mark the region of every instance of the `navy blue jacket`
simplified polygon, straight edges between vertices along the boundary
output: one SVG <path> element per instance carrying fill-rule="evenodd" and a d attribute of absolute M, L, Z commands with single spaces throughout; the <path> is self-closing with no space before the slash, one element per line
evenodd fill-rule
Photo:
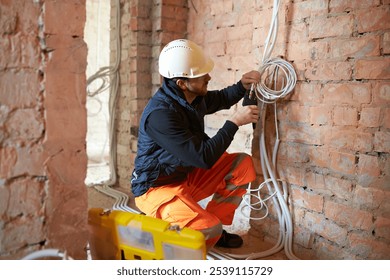
<path fill-rule="evenodd" d="M 210 91 L 203 97 L 197 97 L 190 105 L 186 100 L 183 93 L 172 80 L 164 79 L 163 85 L 150 100 L 144 110 L 140 121 L 137 156 L 135 160 L 135 166 L 131 180 L 131 188 L 135 197 L 142 195 L 151 187 L 155 187 L 185 180 L 189 172 L 195 168 L 210 169 L 230 145 L 239 126 L 227 120 L 222 128 L 211 139 L 204 131 L 204 116 L 223 109 L 228 109 L 239 101 L 245 95 L 245 89 L 241 82 L 219 91 Z"/>

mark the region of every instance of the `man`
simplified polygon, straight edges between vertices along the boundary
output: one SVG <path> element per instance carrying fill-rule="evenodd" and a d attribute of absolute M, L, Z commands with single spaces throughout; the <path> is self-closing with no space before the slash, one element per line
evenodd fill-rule
<path fill-rule="evenodd" d="M 159 58 L 159 72 L 164 78 L 162 86 L 151 99 L 145 108 L 140 121 L 138 145 L 138 152 L 135 162 L 135 168 L 131 178 L 132 189 L 137 207 L 147 215 L 162 219 L 180 227 L 187 227 L 201 231 L 205 236 L 208 250 L 215 245 L 223 247 L 236 248 L 242 245 L 242 238 L 235 234 L 231 234 L 222 229 L 222 225 L 230 225 L 249 183 L 255 179 L 255 171 L 251 157 L 243 153 L 229 154 L 225 151 L 230 145 L 239 126 L 258 121 L 258 108 L 254 105 L 241 107 L 228 119 L 220 130 L 211 139 L 204 131 L 204 115 L 228 108 L 240 101 L 252 83 L 260 82 L 260 74 L 256 71 L 247 72 L 238 83 L 219 91 L 208 91 L 207 86 L 211 78 L 209 74 L 215 63 L 192 41 L 181 39 L 171 42 L 163 48 Z M 199 200 L 214 195 L 205 210 L 198 204 Z"/>

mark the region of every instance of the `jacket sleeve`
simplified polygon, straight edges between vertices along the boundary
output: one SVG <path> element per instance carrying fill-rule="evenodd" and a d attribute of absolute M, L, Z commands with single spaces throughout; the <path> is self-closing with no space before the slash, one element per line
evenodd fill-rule
<path fill-rule="evenodd" d="M 221 90 L 209 91 L 205 97 L 205 101 L 207 108 L 207 114 L 211 114 L 219 110 L 225 109 L 229 109 L 233 105 L 243 98 L 246 90 L 240 81 L 235 84 L 226 88 Z"/>
<path fill-rule="evenodd" d="M 156 110 L 151 113 L 146 122 L 145 126 L 146 132 L 158 145 L 183 162 L 188 166 L 208 169 L 212 167 L 215 163 L 230 145 L 238 129 L 237 125 L 227 120 L 223 127 L 211 138 L 207 137 L 204 132 L 194 133 L 189 129 L 190 125 L 187 118 L 179 118 L 176 113 L 169 110 Z"/>

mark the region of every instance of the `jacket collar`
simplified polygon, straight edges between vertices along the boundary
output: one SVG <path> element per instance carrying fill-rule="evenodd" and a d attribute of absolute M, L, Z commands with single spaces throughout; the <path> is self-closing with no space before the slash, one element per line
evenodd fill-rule
<path fill-rule="evenodd" d="M 183 106 L 187 107 L 191 107 L 192 109 L 197 106 L 196 105 L 200 103 L 203 98 L 203 97 L 200 96 L 196 97 L 192 104 L 189 104 L 185 98 L 185 96 L 181 89 L 179 88 L 173 80 L 164 78 L 162 86 L 164 93 L 168 95 L 172 98 L 176 100 L 178 102 Z"/>

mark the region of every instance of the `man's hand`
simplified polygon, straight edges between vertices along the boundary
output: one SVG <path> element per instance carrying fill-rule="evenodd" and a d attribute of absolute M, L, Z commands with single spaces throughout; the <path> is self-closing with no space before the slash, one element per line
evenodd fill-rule
<path fill-rule="evenodd" d="M 242 75 L 241 82 L 242 84 L 247 90 L 250 89 L 252 84 L 260 82 L 261 75 L 260 74 L 258 71 L 253 70 L 253 71 L 248 72 Z"/>
<path fill-rule="evenodd" d="M 251 123 L 257 123 L 259 116 L 259 110 L 257 106 L 255 105 L 251 105 L 247 106 L 239 107 L 238 109 L 232 116 L 229 120 L 239 126 L 245 125 Z"/>

